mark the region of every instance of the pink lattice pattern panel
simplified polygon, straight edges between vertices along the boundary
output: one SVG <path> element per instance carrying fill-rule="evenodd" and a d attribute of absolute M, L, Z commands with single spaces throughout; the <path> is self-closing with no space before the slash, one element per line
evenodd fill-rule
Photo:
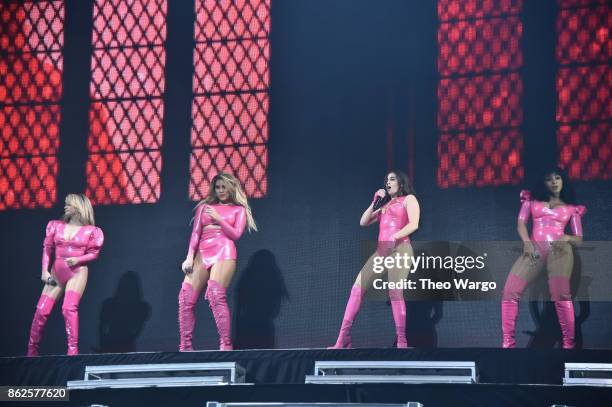
<path fill-rule="evenodd" d="M 164 91 L 165 80 L 164 71 L 166 53 L 162 46 L 156 46 L 149 48 L 135 48 L 100 50 L 95 50 L 92 57 L 92 78 L 90 90 L 92 99 L 103 99 L 130 98 L 152 96 L 160 96 Z"/>
<path fill-rule="evenodd" d="M 438 90 L 439 109 L 438 114 L 438 128 L 443 132 L 453 131 L 474 130 L 495 127 L 516 127 L 522 122 L 522 109 L 520 103 L 520 99 L 522 92 L 522 80 L 518 74 L 513 73 L 508 75 L 499 75 L 481 76 L 469 78 L 452 78 L 440 80 Z"/>
<path fill-rule="evenodd" d="M 93 32 L 93 48 L 128 47 L 143 45 L 160 45 L 166 42 L 166 33 L 167 0 L 153 0 L 149 1 L 139 0 L 94 0 Z"/>
<path fill-rule="evenodd" d="M 162 165 L 162 159 L 160 151 L 151 152 L 125 152 L 102 154 L 91 154 L 86 165 L 87 183 L 86 193 L 94 205 L 156 203 L 161 194 L 160 176 Z"/>
<path fill-rule="evenodd" d="M 196 13 L 195 40 L 199 42 L 256 38 L 263 38 L 268 37 L 270 30 L 270 0 L 196 0 Z"/>
<path fill-rule="evenodd" d="M 233 174 L 238 178 L 249 197 L 254 198 L 263 197 L 267 191 L 267 177 L 268 153 L 266 145 L 255 145 L 253 146 L 231 147 L 200 149 L 194 149 L 191 156 L 190 163 L 191 176 L 189 190 L 190 199 L 197 201 L 206 197 L 213 177 L 220 172 L 225 172 Z"/>
<path fill-rule="evenodd" d="M 559 147 L 559 155 L 560 165 L 568 171 L 570 177 L 574 179 L 585 180 L 612 180 L 612 123 L 606 123 L 569 125 L 563 125 L 558 128 L 557 135 L 557 143 Z"/>
<path fill-rule="evenodd" d="M 215 95 L 210 97 L 195 97 L 192 108 L 193 125 L 191 136 L 191 143 L 193 147 L 201 147 L 238 144 L 260 144 L 268 141 L 268 128 L 267 115 L 269 108 L 269 98 L 268 93 Z"/>
<path fill-rule="evenodd" d="M 36 155 L 55 155 L 59 146 L 59 133 L 60 109 L 58 105 L 37 105 L 31 106 L 23 105 L 21 106 L 5 106 L 0 108 L 0 157 L 5 158 L 13 156 Z"/>
<path fill-rule="evenodd" d="M 0 49 L 10 53 L 17 52 L 38 52 L 56 50 L 61 50 L 63 42 L 64 1 L 36 1 L 32 2 L 14 1 L 5 1 L 0 4 Z"/>
<path fill-rule="evenodd" d="M 42 207 L 51 207 L 56 200 L 56 180 L 58 168 L 56 156 L 43 156 L 41 157 L 24 157 L 0 159 L 0 210 Z"/>
<path fill-rule="evenodd" d="M 262 90 L 269 88 L 269 61 L 270 45 L 268 40 L 259 40 L 253 41 L 245 40 L 243 41 L 231 41 L 227 43 L 197 44 L 195 48 L 194 59 L 195 70 L 194 81 L 194 93 L 199 94 L 217 92 L 223 92 L 246 91 L 256 89 Z"/>
<path fill-rule="evenodd" d="M 610 0 L 557 0 L 559 7 L 563 9 L 566 8 L 582 7 L 595 5 L 600 4 L 608 4 Z"/>
<path fill-rule="evenodd" d="M 88 141 L 88 150 L 93 153 L 102 152 L 153 149 L 161 149 L 163 138 L 163 123 L 164 105 L 161 99 L 141 100 L 110 101 L 106 102 L 95 102 L 91 104 L 89 113 L 90 125 L 90 131 Z"/>
<path fill-rule="evenodd" d="M 60 51 L 44 54 L 16 54 L 0 55 L 0 103 L 28 103 L 52 101 L 57 101 L 61 98 L 62 90 L 61 80 L 63 64 L 63 59 Z"/>
<path fill-rule="evenodd" d="M 612 68 L 606 64 L 599 66 L 588 66 L 573 68 L 563 68 L 559 70 L 557 78 L 557 85 L 558 101 L 556 118 L 558 122 L 567 123 L 578 121 L 601 120 L 612 119 Z"/>
<path fill-rule="evenodd" d="M 506 131 L 479 132 L 474 134 L 448 134 L 440 136 L 437 149 L 438 157 L 437 183 L 441 188 L 474 186 L 481 187 L 520 183 L 523 178 L 523 170 L 521 157 L 523 145 L 523 139 L 517 128 Z"/>
<path fill-rule="evenodd" d="M 560 10 L 557 19 L 557 44 L 556 49 L 557 61 L 561 64 L 606 62 L 612 59 L 612 6 L 601 6 L 596 8 L 591 8 Z"/>
<path fill-rule="evenodd" d="M 504 19 L 497 19 L 453 22 L 441 24 L 438 30 L 439 53 L 438 58 L 438 70 L 442 76 L 448 76 L 454 74 L 478 73 L 486 71 L 496 71 L 510 69 L 518 69 L 522 64 L 522 53 L 520 47 L 520 41 L 522 34 L 522 23 L 518 17 L 509 17 Z"/>
<path fill-rule="evenodd" d="M 440 21 L 444 21 L 462 19 L 473 19 L 487 17 L 493 17 L 505 15 L 513 15 L 519 13 L 522 7 L 523 0 L 438 0 L 438 15 Z"/>

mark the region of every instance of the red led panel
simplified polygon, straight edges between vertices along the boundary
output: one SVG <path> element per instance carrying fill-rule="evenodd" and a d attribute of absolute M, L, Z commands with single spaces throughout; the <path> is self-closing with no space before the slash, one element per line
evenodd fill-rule
<path fill-rule="evenodd" d="M 557 82 L 558 101 L 556 118 L 558 122 L 565 123 L 612 119 L 612 69 L 607 64 L 598 66 L 586 66 L 574 68 L 563 68 L 558 71 Z"/>
<path fill-rule="evenodd" d="M 163 123 L 164 111 L 163 96 L 165 88 L 165 53 L 167 0 L 94 0 L 92 41 L 93 47 L 90 90 L 92 101 L 89 114 L 90 128 L 88 139 L 89 158 L 86 169 L 87 179 L 86 193 L 95 204 L 137 204 L 158 202 L 161 192 L 160 175 L 162 167 L 161 149 L 163 141 Z"/>
<path fill-rule="evenodd" d="M 522 109 L 520 103 L 520 99 L 522 92 L 522 82 L 520 77 L 516 72 L 508 75 L 500 75 L 480 76 L 469 78 L 457 78 L 443 79 L 439 82 L 438 91 L 439 108 L 438 113 L 438 127 L 442 132 L 472 130 L 496 127 L 516 127 L 522 122 Z"/>
<path fill-rule="evenodd" d="M 612 7 L 601 6 L 594 8 L 588 8 L 560 10 L 557 19 L 557 42 L 556 51 L 557 61 L 561 64 L 584 63 L 605 63 L 612 59 Z"/>
<path fill-rule="evenodd" d="M 146 46 L 152 44 L 164 44 L 166 39 L 166 26 L 167 0 L 135 1 L 131 0 L 101 1 L 94 1 L 93 32 L 93 39 L 92 43 L 94 48 Z"/>
<path fill-rule="evenodd" d="M 0 93 L 0 210 L 43 207 L 51 207 L 56 201 L 56 179 L 58 168 L 56 156 L 60 141 L 59 136 L 60 109 L 58 103 L 62 97 L 63 40 L 64 6 L 63 1 L 39 1 L 35 2 L 5 1 L 0 4 Z"/>
<path fill-rule="evenodd" d="M 99 204 L 130 204 L 153 203 L 158 201 L 161 193 L 160 176 L 162 164 L 161 154 L 158 150 L 150 152 L 125 152 L 102 154 L 90 154 L 86 167 L 87 179 L 86 195 Z"/>
<path fill-rule="evenodd" d="M 438 0 L 438 16 L 440 21 L 471 19 L 475 19 L 489 17 L 494 17 L 519 13 L 522 7 L 523 0 Z"/>
<path fill-rule="evenodd" d="M 590 6 L 598 4 L 605 4 L 609 3 L 609 0 L 557 0 L 557 2 L 559 6 L 559 8 L 570 8 L 579 7 Z"/>
<path fill-rule="evenodd" d="M 7 158 L 16 156 L 55 155 L 59 146 L 59 132 L 60 110 L 58 105 L 21 105 L 19 106 L 4 106 L 0 108 L 0 157 Z"/>
<path fill-rule="evenodd" d="M 612 180 L 612 122 L 593 124 L 561 125 L 557 132 L 557 143 L 559 147 L 559 155 L 560 165 L 567 170 L 570 177 L 579 180 Z"/>
<path fill-rule="evenodd" d="M 193 124 L 191 136 L 192 147 L 200 147 L 239 144 L 260 144 L 268 142 L 268 130 L 267 113 L 269 106 L 269 97 L 267 93 L 239 94 L 215 95 L 210 97 L 198 96 L 194 98 L 192 117 L 193 117 Z"/>
<path fill-rule="evenodd" d="M 57 193 L 56 182 L 58 167 L 56 156 L 35 156 L 31 157 L 0 158 L 0 210 L 43 207 L 47 208 L 52 206 L 55 202 Z"/>
<path fill-rule="evenodd" d="M 517 129 L 507 131 L 478 132 L 471 134 L 464 134 L 442 135 L 439 140 L 438 147 L 439 166 L 437 172 L 437 182 L 441 188 L 477 186 L 477 187 L 510 184 L 516 184 L 523 180 L 523 170 L 521 157 L 523 144 L 522 136 Z"/>
<path fill-rule="evenodd" d="M 195 40 L 199 42 L 242 39 L 247 38 L 268 38 L 270 30 L 270 0 L 196 0 L 196 11 Z"/>
<path fill-rule="evenodd" d="M 442 76 L 448 76 L 456 74 L 482 73 L 488 71 L 497 71 L 511 69 L 518 69 L 522 64 L 522 53 L 520 47 L 520 40 L 522 36 L 522 24 L 517 16 L 504 19 L 498 19 L 467 21 L 461 21 L 441 24 L 438 30 L 438 42 L 439 46 L 438 69 Z"/>
<path fill-rule="evenodd" d="M 266 176 L 268 161 L 268 154 L 266 145 L 257 145 L 253 146 L 231 147 L 200 149 L 194 149 L 190 161 L 191 180 L 189 190 L 190 199 L 198 201 L 206 197 L 213 177 L 220 172 L 226 172 L 235 175 L 241 183 L 249 197 L 258 198 L 263 197 L 267 191 L 267 180 Z"/>
<path fill-rule="evenodd" d="M 245 91 L 256 89 L 260 90 L 269 88 L 269 40 L 245 41 L 233 41 L 226 43 L 196 44 L 194 56 L 195 60 L 194 93 L 199 94 L 203 93 Z"/>

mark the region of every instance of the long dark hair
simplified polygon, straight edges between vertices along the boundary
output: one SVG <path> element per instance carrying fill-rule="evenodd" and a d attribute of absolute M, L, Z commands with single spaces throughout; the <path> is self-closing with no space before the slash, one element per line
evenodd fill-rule
<path fill-rule="evenodd" d="M 406 196 L 411 194 L 415 194 L 414 188 L 408 176 L 402 171 L 393 170 L 388 172 L 385 176 L 384 181 L 385 187 L 387 181 L 388 175 L 392 173 L 396 175 L 399 185 L 398 196 Z"/>
<path fill-rule="evenodd" d="M 538 201 L 549 201 L 551 194 L 545 184 L 546 178 L 554 174 L 561 176 L 563 185 L 560 194 L 560 200 L 567 204 L 576 204 L 576 195 L 572 184 L 566 172 L 562 168 L 556 167 L 550 167 L 541 173 L 539 179 L 534 182 L 531 190 L 533 198 Z"/>

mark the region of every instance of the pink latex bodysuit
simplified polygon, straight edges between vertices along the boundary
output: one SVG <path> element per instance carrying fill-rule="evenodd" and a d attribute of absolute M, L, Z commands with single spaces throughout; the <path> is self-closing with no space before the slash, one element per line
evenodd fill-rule
<path fill-rule="evenodd" d="M 519 213 L 518 220 L 526 224 L 530 216 L 533 222 L 531 239 L 539 256 L 538 262 L 544 267 L 559 267 L 549 265 L 547 259 L 551 251 L 552 242 L 562 240 L 567 224 L 570 223 L 573 235 L 581 237 L 583 233 L 582 229 L 581 218 L 586 211 L 586 207 L 579 205 L 565 205 L 554 208 L 548 208 L 545 202 L 533 200 L 529 191 L 523 190 L 520 194 L 522 205 Z M 575 319 L 570 286 L 570 276 L 559 273 L 549 274 L 548 282 L 551 298 L 554 302 L 561 329 L 563 349 L 572 349 L 575 345 Z M 525 278 L 511 272 L 508 276 L 504 287 L 501 307 L 502 315 L 502 331 L 503 335 L 502 348 L 514 348 L 516 344 L 515 337 L 516 323 L 519 306 L 519 301 L 527 286 L 533 278 Z M 560 262 L 553 262 L 564 267 L 571 264 Z"/>
<path fill-rule="evenodd" d="M 565 205 L 554 208 L 548 208 L 544 202 L 536 201 L 531 199 L 531 195 L 529 191 L 523 190 L 520 195 L 522 205 L 517 219 L 527 224 L 530 215 L 533 223 L 531 239 L 540 255 L 546 258 L 550 252 L 551 246 L 551 242 L 560 240 L 564 236 L 566 225 L 571 221 L 570 225 L 572 232 L 575 236 L 583 236 L 581 217 L 587 210 L 584 206 Z"/>
<path fill-rule="evenodd" d="M 65 234 L 65 229 L 66 225 L 63 221 L 53 220 L 48 223 L 46 230 L 46 236 L 43 244 L 42 269 L 49 270 L 50 259 L 54 255 L 52 274 L 55 280 L 63 286 L 78 272 L 80 267 L 97 258 L 99 254 L 104 241 L 104 236 L 101 229 L 90 225 L 81 226 L 75 235 L 70 239 L 66 241 Z M 65 259 L 73 257 L 77 259 L 77 264 L 73 266 L 69 266 Z"/>
<path fill-rule="evenodd" d="M 209 205 L 216 210 L 222 219 L 218 223 L 212 219 L 206 214 L 205 209 L 206 205 L 201 205 L 197 208 L 189 246 L 189 255 L 193 255 L 197 249 L 200 253 L 204 265 L 207 269 L 220 260 L 237 259 L 234 241 L 240 238 L 246 226 L 246 211 L 244 207 L 237 205 L 228 205 L 216 204 L 218 205 Z M 220 227 L 214 228 L 204 228 L 210 225 L 217 225 Z"/>
<path fill-rule="evenodd" d="M 104 241 L 104 236 L 102 230 L 92 225 L 81 226 L 72 238 L 66 240 L 65 233 L 66 223 L 56 220 L 52 220 L 47 224 L 45 237 L 43 245 L 42 266 L 43 271 L 50 271 L 51 275 L 61 286 L 65 286 L 72 277 L 79 272 L 80 268 L 98 257 Z M 79 330 L 78 311 L 81 294 L 77 291 L 66 289 L 62 306 L 62 313 L 64 317 L 67 337 L 67 355 L 78 355 L 78 336 Z M 54 297 L 43 293 L 39 299 L 31 327 L 27 353 L 28 356 L 37 356 L 39 352 L 39 344 L 48 318 L 56 302 Z M 69 258 L 75 258 L 78 262 L 73 266 L 69 266 L 65 260 Z M 49 265 L 52 257 L 54 258 L 53 267 L 49 270 Z"/>
<path fill-rule="evenodd" d="M 240 238 L 243 233 L 247 223 L 246 210 L 243 206 L 218 204 L 212 205 L 203 204 L 197 208 L 192 232 L 189 245 L 188 257 L 193 258 L 196 250 L 200 252 L 202 263 L 207 270 L 220 260 L 236 260 L 237 255 L 234 241 Z M 226 297 L 226 287 L 209 278 L 205 296 L 208 301 L 214 317 L 220 341 L 220 350 L 233 350 L 230 331 L 231 319 Z M 180 338 L 179 351 L 193 351 L 192 336 L 195 323 L 195 308 L 199 294 L 189 282 L 183 282 L 179 295 L 179 334 Z M 204 211 L 207 205 L 215 209 L 221 218 L 218 222 L 214 220 Z M 217 225 L 217 227 L 205 228 L 210 225 Z"/>
<path fill-rule="evenodd" d="M 406 226 L 409 222 L 408 214 L 404 205 L 405 196 L 401 196 L 392 199 L 383 207 L 377 215 L 379 223 L 378 247 L 377 252 L 382 255 L 387 253 L 389 249 L 393 249 L 398 245 L 405 242 L 410 242 L 409 236 L 404 237 L 396 241 L 394 240 L 393 235 Z"/>

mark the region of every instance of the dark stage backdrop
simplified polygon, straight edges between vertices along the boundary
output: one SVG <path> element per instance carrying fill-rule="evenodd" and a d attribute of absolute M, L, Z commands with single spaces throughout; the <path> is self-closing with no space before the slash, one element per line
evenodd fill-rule
<path fill-rule="evenodd" d="M 272 0 L 271 60 L 267 195 L 250 201 L 260 232 L 247 234 L 238 242 L 238 270 L 229 293 L 236 346 L 244 348 L 290 348 L 330 346 L 335 340 L 349 290 L 363 262 L 362 242 L 376 239 L 377 227 L 359 228 L 359 218 L 390 166 L 411 172 L 422 209 L 420 226 L 414 240 L 518 240 L 515 227 L 521 184 L 441 189 L 437 184 L 438 100 L 438 15 L 435 2 L 340 0 Z M 193 0 L 169 1 L 168 14 L 164 137 L 160 200 L 154 204 L 96 206 L 96 220 L 107 238 L 99 259 L 91 265 L 88 286 L 80 306 L 81 353 L 113 351 L 165 351 L 178 349 L 177 295 L 183 277 L 179 267 L 186 253 L 194 204 L 189 198 L 189 175 L 193 50 Z M 1 355 L 24 355 L 31 319 L 40 291 L 40 262 L 45 222 L 62 214 L 62 193 L 85 191 L 86 132 L 87 110 L 78 107 L 87 101 L 90 55 L 91 1 L 66 2 L 65 58 L 73 62 L 64 77 L 65 89 L 61 160 L 73 160 L 68 173 L 60 174 L 57 204 L 50 208 L 0 211 L 1 269 L 4 295 L 0 296 Z M 525 141 L 523 162 L 527 179 L 535 174 L 539 164 L 555 156 L 555 18 L 558 7 L 551 1 L 539 8 L 525 3 L 519 15 L 525 26 L 521 42 L 524 58 L 518 70 L 523 78 L 523 121 L 519 126 Z M 409 340 L 416 346 L 445 347 L 497 347 L 501 342 L 499 302 L 408 302 Z M 609 180 L 576 183 L 577 194 L 589 210 L 583 221 L 586 240 L 609 240 L 612 223 L 608 204 L 612 199 Z M 395 337 L 390 307 L 385 302 L 366 302 L 354 327 L 354 346 L 392 346 Z M 609 303 L 580 303 L 577 307 L 584 347 L 605 348 L 612 346 Z M 198 349 L 217 349 L 217 333 L 204 298 L 198 303 L 195 345 Z M 65 353 L 65 332 L 58 306 L 46 329 L 41 349 L 42 353 Z M 522 303 L 517 333 L 519 346 L 525 347 L 535 326 L 527 304 Z"/>

